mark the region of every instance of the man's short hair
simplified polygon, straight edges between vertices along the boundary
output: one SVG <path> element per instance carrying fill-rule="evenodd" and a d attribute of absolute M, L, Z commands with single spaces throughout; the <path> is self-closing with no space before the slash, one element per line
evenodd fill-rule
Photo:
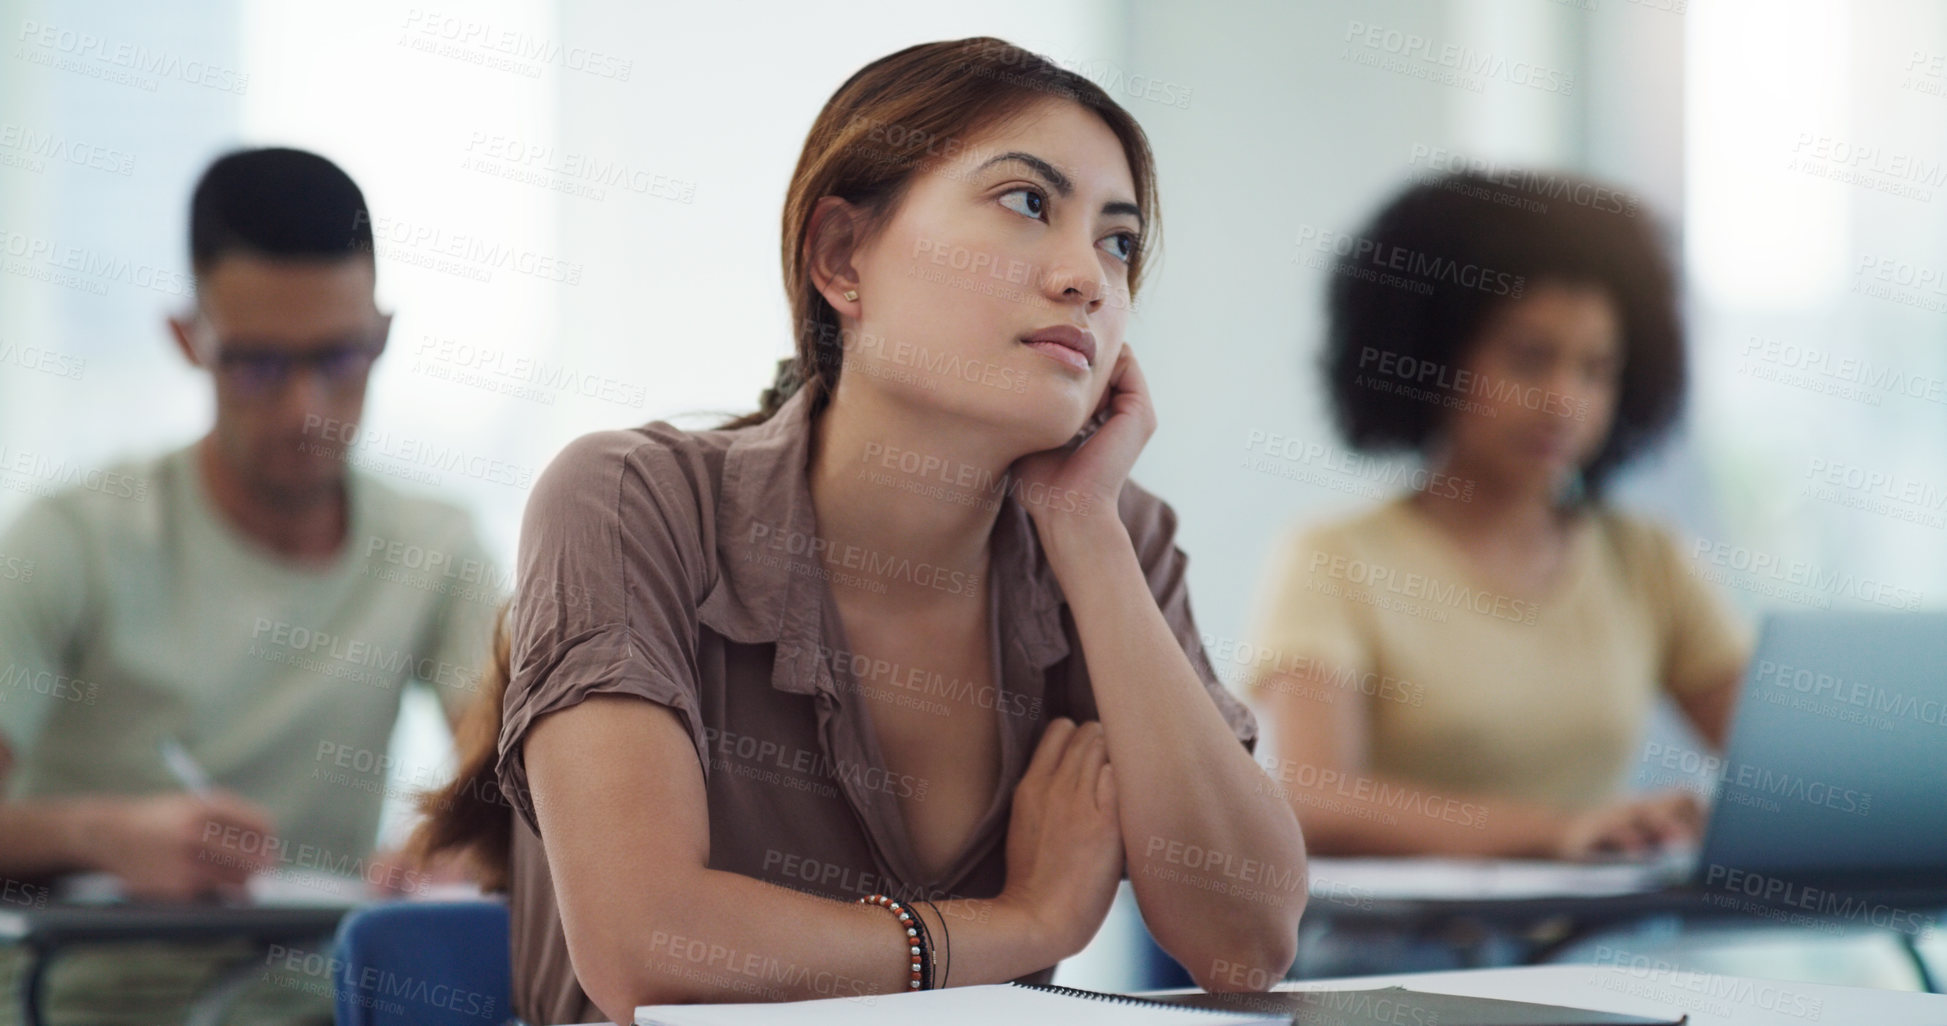
<path fill-rule="evenodd" d="M 231 152 L 215 161 L 202 175 L 192 195 L 190 219 L 190 245 L 193 270 L 202 275 L 224 255 L 241 254 L 278 259 L 338 259 L 362 256 L 370 260 L 373 247 L 371 220 L 363 195 L 351 178 L 334 163 L 316 154 L 291 148 L 262 148 Z"/>

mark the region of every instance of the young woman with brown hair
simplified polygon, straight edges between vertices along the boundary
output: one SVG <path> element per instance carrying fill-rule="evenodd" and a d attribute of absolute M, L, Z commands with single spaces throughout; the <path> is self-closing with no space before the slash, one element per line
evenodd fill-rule
<path fill-rule="evenodd" d="M 1141 371 L 1122 336 L 1156 214 L 1152 160 L 1140 126 L 1093 83 L 999 40 L 979 38 L 915 46 L 871 63 L 836 90 L 810 131 L 785 203 L 782 258 L 797 340 L 760 412 L 710 432 L 656 424 L 582 436 L 538 480 L 523 523 L 504 684 L 466 732 L 460 778 L 429 801 L 425 848 L 469 847 L 510 886 L 517 1011 L 532 1022 L 629 1017 L 637 1004 L 860 995 L 1047 975 L 1095 934 L 1126 871 L 1153 936 L 1201 985 L 1224 990 L 1280 978 L 1293 958 L 1306 878 L 1297 820 L 1250 757 L 1256 722 L 1221 686 L 1197 639 L 1170 507 L 1126 478 L 1156 423 Z"/>

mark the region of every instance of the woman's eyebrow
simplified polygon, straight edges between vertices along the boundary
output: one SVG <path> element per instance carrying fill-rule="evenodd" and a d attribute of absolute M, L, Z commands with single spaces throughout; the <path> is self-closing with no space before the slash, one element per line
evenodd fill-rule
<path fill-rule="evenodd" d="M 1051 163 L 1032 154 L 1020 151 L 1011 151 L 993 157 L 982 163 L 975 173 L 999 163 L 1013 161 L 1024 164 L 1045 180 L 1056 193 L 1063 198 L 1067 198 L 1073 194 L 1073 185 L 1069 178 Z M 1134 216 L 1140 226 L 1144 220 L 1137 204 L 1126 201 L 1112 201 L 1103 204 L 1102 213 L 1112 215 L 1125 214 Z"/>

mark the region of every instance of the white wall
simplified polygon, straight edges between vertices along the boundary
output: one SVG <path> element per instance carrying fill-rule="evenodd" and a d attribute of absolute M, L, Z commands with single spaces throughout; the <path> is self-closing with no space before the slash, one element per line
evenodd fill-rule
<path fill-rule="evenodd" d="M 84 5 L 14 0 L 0 6 L 0 313 L 0 448 L 0 523 L 33 498 L 136 449 L 151 449 L 199 429 L 208 401 L 170 342 L 164 321 L 188 302 L 187 212 L 189 189 L 211 155 L 211 141 L 231 135 L 250 87 L 226 75 L 220 83 L 210 70 L 237 71 L 237 6 L 224 1 L 205 5 L 201 18 L 130 0 Z M 152 73 L 117 65 L 98 56 L 124 46 L 135 48 Z"/>
<path fill-rule="evenodd" d="M 1276 535 L 1291 524 L 1369 505 L 1386 492 L 1357 477 L 1330 474 L 1338 489 L 1297 483 L 1240 466 L 1246 440 L 1257 431 L 1336 446 L 1315 359 L 1323 332 L 1324 270 L 1299 264 L 1301 232 L 1352 232 L 1410 177 L 1428 172 L 1414 155 L 1438 148 L 1487 160 L 1564 165 L 1580 113 L 1578 101 L 1500 79 L 1478 81 L 1478 91 L 1361 64 L 1355 57 L 1387 54 L 1363 43 L 1369 26 L 1576 74 L 1573 21 L 1580 13 L 1549 3 L 1522 5 L 1519 18 L 1505 15 L 1506 4 L 1434 4 L 1407 2 L 1246 3 L 1211 9 L 1158 1 L 1136 5 L 1130 64 L 1191 85 L 1193 101 L 1186 111 L 1141 104 L 1136 109 L 1159 155 L 1166 255 L 1140 300 L 1131 336 L 1157 394 L 1161 423 L 1135 474 L 1179 510 L 1199 622 L 1208 637 L 1246 640 L 1264 561 Z"/>
<path fill-rule="evenodd" d="M 1120 23 L 1106 1 L 1052 5 L 1018 0 L 978 5 L 916 5 L 877 0 L 838 9 L 817 5 L 565 5 L 559 34 L 566 38 L 606 40 L 635 67 L 626 84 L 583 74 L 561 79 L 560 145 L 597 152 L 695 184 L 693 201 L 614 193 L 601 200 L 558 199 L 562 247 L 587 265 L 587 276 L 564 314 L 553 344 L 561 358 L 603 367 L 646 388 L 647 400 L 634 410 L 563 410 L 542 431 L 557 446 L 578 432 L 655 417 L 747 412 L 793 343 L 778 254 L 785 189 L 809 128 L 830 94 L 865 63 L 919 42 L 990 34 L 1081 65 L 1112 56 L 1120 50 Z"/>

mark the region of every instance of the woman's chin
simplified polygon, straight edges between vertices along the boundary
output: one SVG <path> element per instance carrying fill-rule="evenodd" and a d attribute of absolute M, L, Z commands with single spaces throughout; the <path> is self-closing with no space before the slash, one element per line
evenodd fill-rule
<path fill-rule="evenodd" d="M 1060 375 L 1050 375 L 1037 379 L 1030 379 L 1023 397 L 1051 417 L 1063 422 L 1072 422 L 1076 429 L 1089 418 L 1100 398 L 1099 391 L 1089 379 Z"/>
<path fill-rule="evenodd" d="M 1041 406 L 1025 408 L 1014 424 L 1023 439 L 1023 446 L 1027 451 L 1034 452 L 1059 448 L 1073 441 L 1089 420 L 1086 411 L 1080 408 L 1068 409 Z"/>

